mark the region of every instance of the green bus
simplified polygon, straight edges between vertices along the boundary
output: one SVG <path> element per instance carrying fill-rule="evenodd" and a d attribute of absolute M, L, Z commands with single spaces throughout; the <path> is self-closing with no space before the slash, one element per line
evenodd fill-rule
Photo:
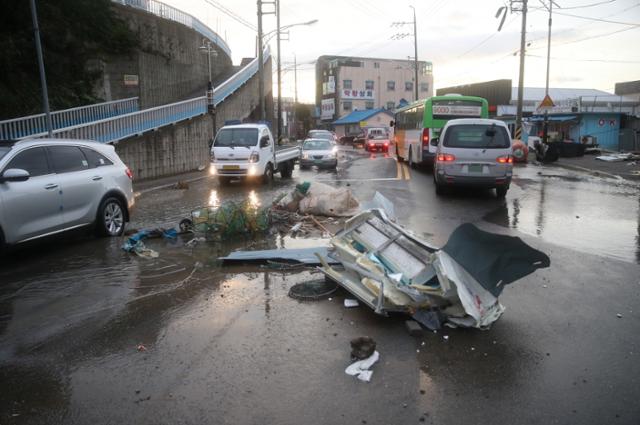
<path fill-rule="evenodd" d="M 407 161 L 411 167 L 422 163 L 433 164 L 437 146 L 437 139 L 442 129 L 448 120 L 462 118 L 488 118 L 488 102 L 484 98 L 451 94 L 451 95 L 436 96 L 423 100 L 418 101 L 396 110 L 394 124 L 395 130 L 394 141 L 396 145 L 396 154 L 398 161 Z"/>

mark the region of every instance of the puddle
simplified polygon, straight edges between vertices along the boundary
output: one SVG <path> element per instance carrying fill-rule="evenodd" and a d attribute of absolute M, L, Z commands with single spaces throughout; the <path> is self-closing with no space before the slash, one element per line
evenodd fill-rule
<path fill-rule="evenodd" d="M 513 199 L 508 198 L 504 204 L 484 216 L 484 220 L 502 226 L 520 230 L 525 233 L 537 236 L 552 243 L 587 253 L 612 257 L 623 261 L 640 263 L 640 205 L 638 191 L 635 187 L 588 180 L 557 179 L 549 178 L 534 183 L 530 182 L 525 186 L 523 194 Z"/>

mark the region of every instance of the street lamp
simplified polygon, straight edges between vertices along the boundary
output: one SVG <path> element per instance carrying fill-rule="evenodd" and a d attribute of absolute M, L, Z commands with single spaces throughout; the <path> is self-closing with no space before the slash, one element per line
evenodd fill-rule
<path fill-rule="evenodd" d="M 213 47 L 213 43 L 209 40 L 203 38 L 202 42 L 202 46 L 198 48 L 201 52 L 207 54 L 208 66 L 208 80 L 206 98 L 207 96 L 207 105 L 208 111 L 212 114 L 213 120 L 213 130 L 214 136 L 216 131 L 215 112 L 214 93 L 212 80 L 211 61 L 212 55 L 215 59 L 218 55 L 218 53 Z"/>
<path fill-rule="evenodd" d="M 319 21 L 315 19 L 306 22 L 291 24 L 280 27 L 280 11 L 279 7 L 280 1 L 277 0 L 276 5 L 277 26 L 276 30 L 267 33 L 263 36 L 267 43 L 273 36 L 274 31 L 277 36 L 277 87 L 278 85 L 277 94 L 277 139 L 279 143 L 282 136 L 282 107 L 281 84 L 281 51 L 280 46 L 282 31 L 297 26 L 306 26 L 313 25 Z"/>
<path fill-rule="evenodd" d="M 199 48 L 200 51 L 207 54 L 208 64 L 208 90 L 213 90 L 212 78 L 211 65 L 211 57 L 215 58 L 218 56 L 218 52 L 213 48 L 213 43 L 209 40 L 203 39 L 202 44 Z"/>

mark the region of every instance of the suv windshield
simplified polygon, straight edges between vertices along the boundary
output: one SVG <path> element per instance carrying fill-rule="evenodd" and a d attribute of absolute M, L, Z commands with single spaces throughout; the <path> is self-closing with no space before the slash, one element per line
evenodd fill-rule
<path fill-rule="evenodd" d="M 237 146 L 244 147 L 249 147 L 256 146 L 258 142 L 258 130 L 253 128 L 237 128 L 235 129 L 229 128 L 220 130 L 217 135 L 213 147 L 233 147 Z"/>
<path fill-rule="evenodd" d="M 327 141 L 323 140 L 310 140 L 305 142 L 304 143 L 302 149 L 305 150 L 331 150 L 332 148 L 331 144 Z"/>
<path fill-rule="evenodd" d="M 11 148 L 6 146 L 0 146 L 0 160 L 9 152 Z"/>
<path fill-rule="evenodd" d="M 511 146 L 509 136 L 507 132 L 503 127 L 494 125 L 455 125 L 448 128 L 442 146 L 456 148 L 480 148 L 484 149 L 491 148 L 508 148 Z"/>

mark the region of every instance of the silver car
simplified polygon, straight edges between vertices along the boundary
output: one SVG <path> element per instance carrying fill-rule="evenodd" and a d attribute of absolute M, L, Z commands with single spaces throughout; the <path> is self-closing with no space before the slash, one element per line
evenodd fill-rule
<path fill-rule="evenodd" d="M 337 148 L 331 141 L 322 139 L 306 139 L 302 145 L 302 154 L 299 162 L 301 170 L 315 165 L 319 167 L 337 168 L 338 158 Z"/>
<path fill-rule="evenodd" d="M 93 225 L 100 236 L 118 236 L 123 234 L 130 210 L 134 204 L 134 195 L 132 185 L 132 173 L 117 155 L 113 146 L 89 141 L 49 139 L 33 139 L 21 141 L 0 141 L 0 247 L 16 244 L 77 228 Z"/>
<path fill-rule="evenodd" d="M 435 160 L 433 176 L 437 194 L 442 194 L 445 188 L 449 186 L 475 186 L 489 188 L 495 188 L 497 196 L 501 198 L 505 196 L 509 188 L 512 177 L 513 160 L 510 134 L 507 125 L 502 121 L 487 119 L 455 119 L 447 122 L 440 135 Z"/>

